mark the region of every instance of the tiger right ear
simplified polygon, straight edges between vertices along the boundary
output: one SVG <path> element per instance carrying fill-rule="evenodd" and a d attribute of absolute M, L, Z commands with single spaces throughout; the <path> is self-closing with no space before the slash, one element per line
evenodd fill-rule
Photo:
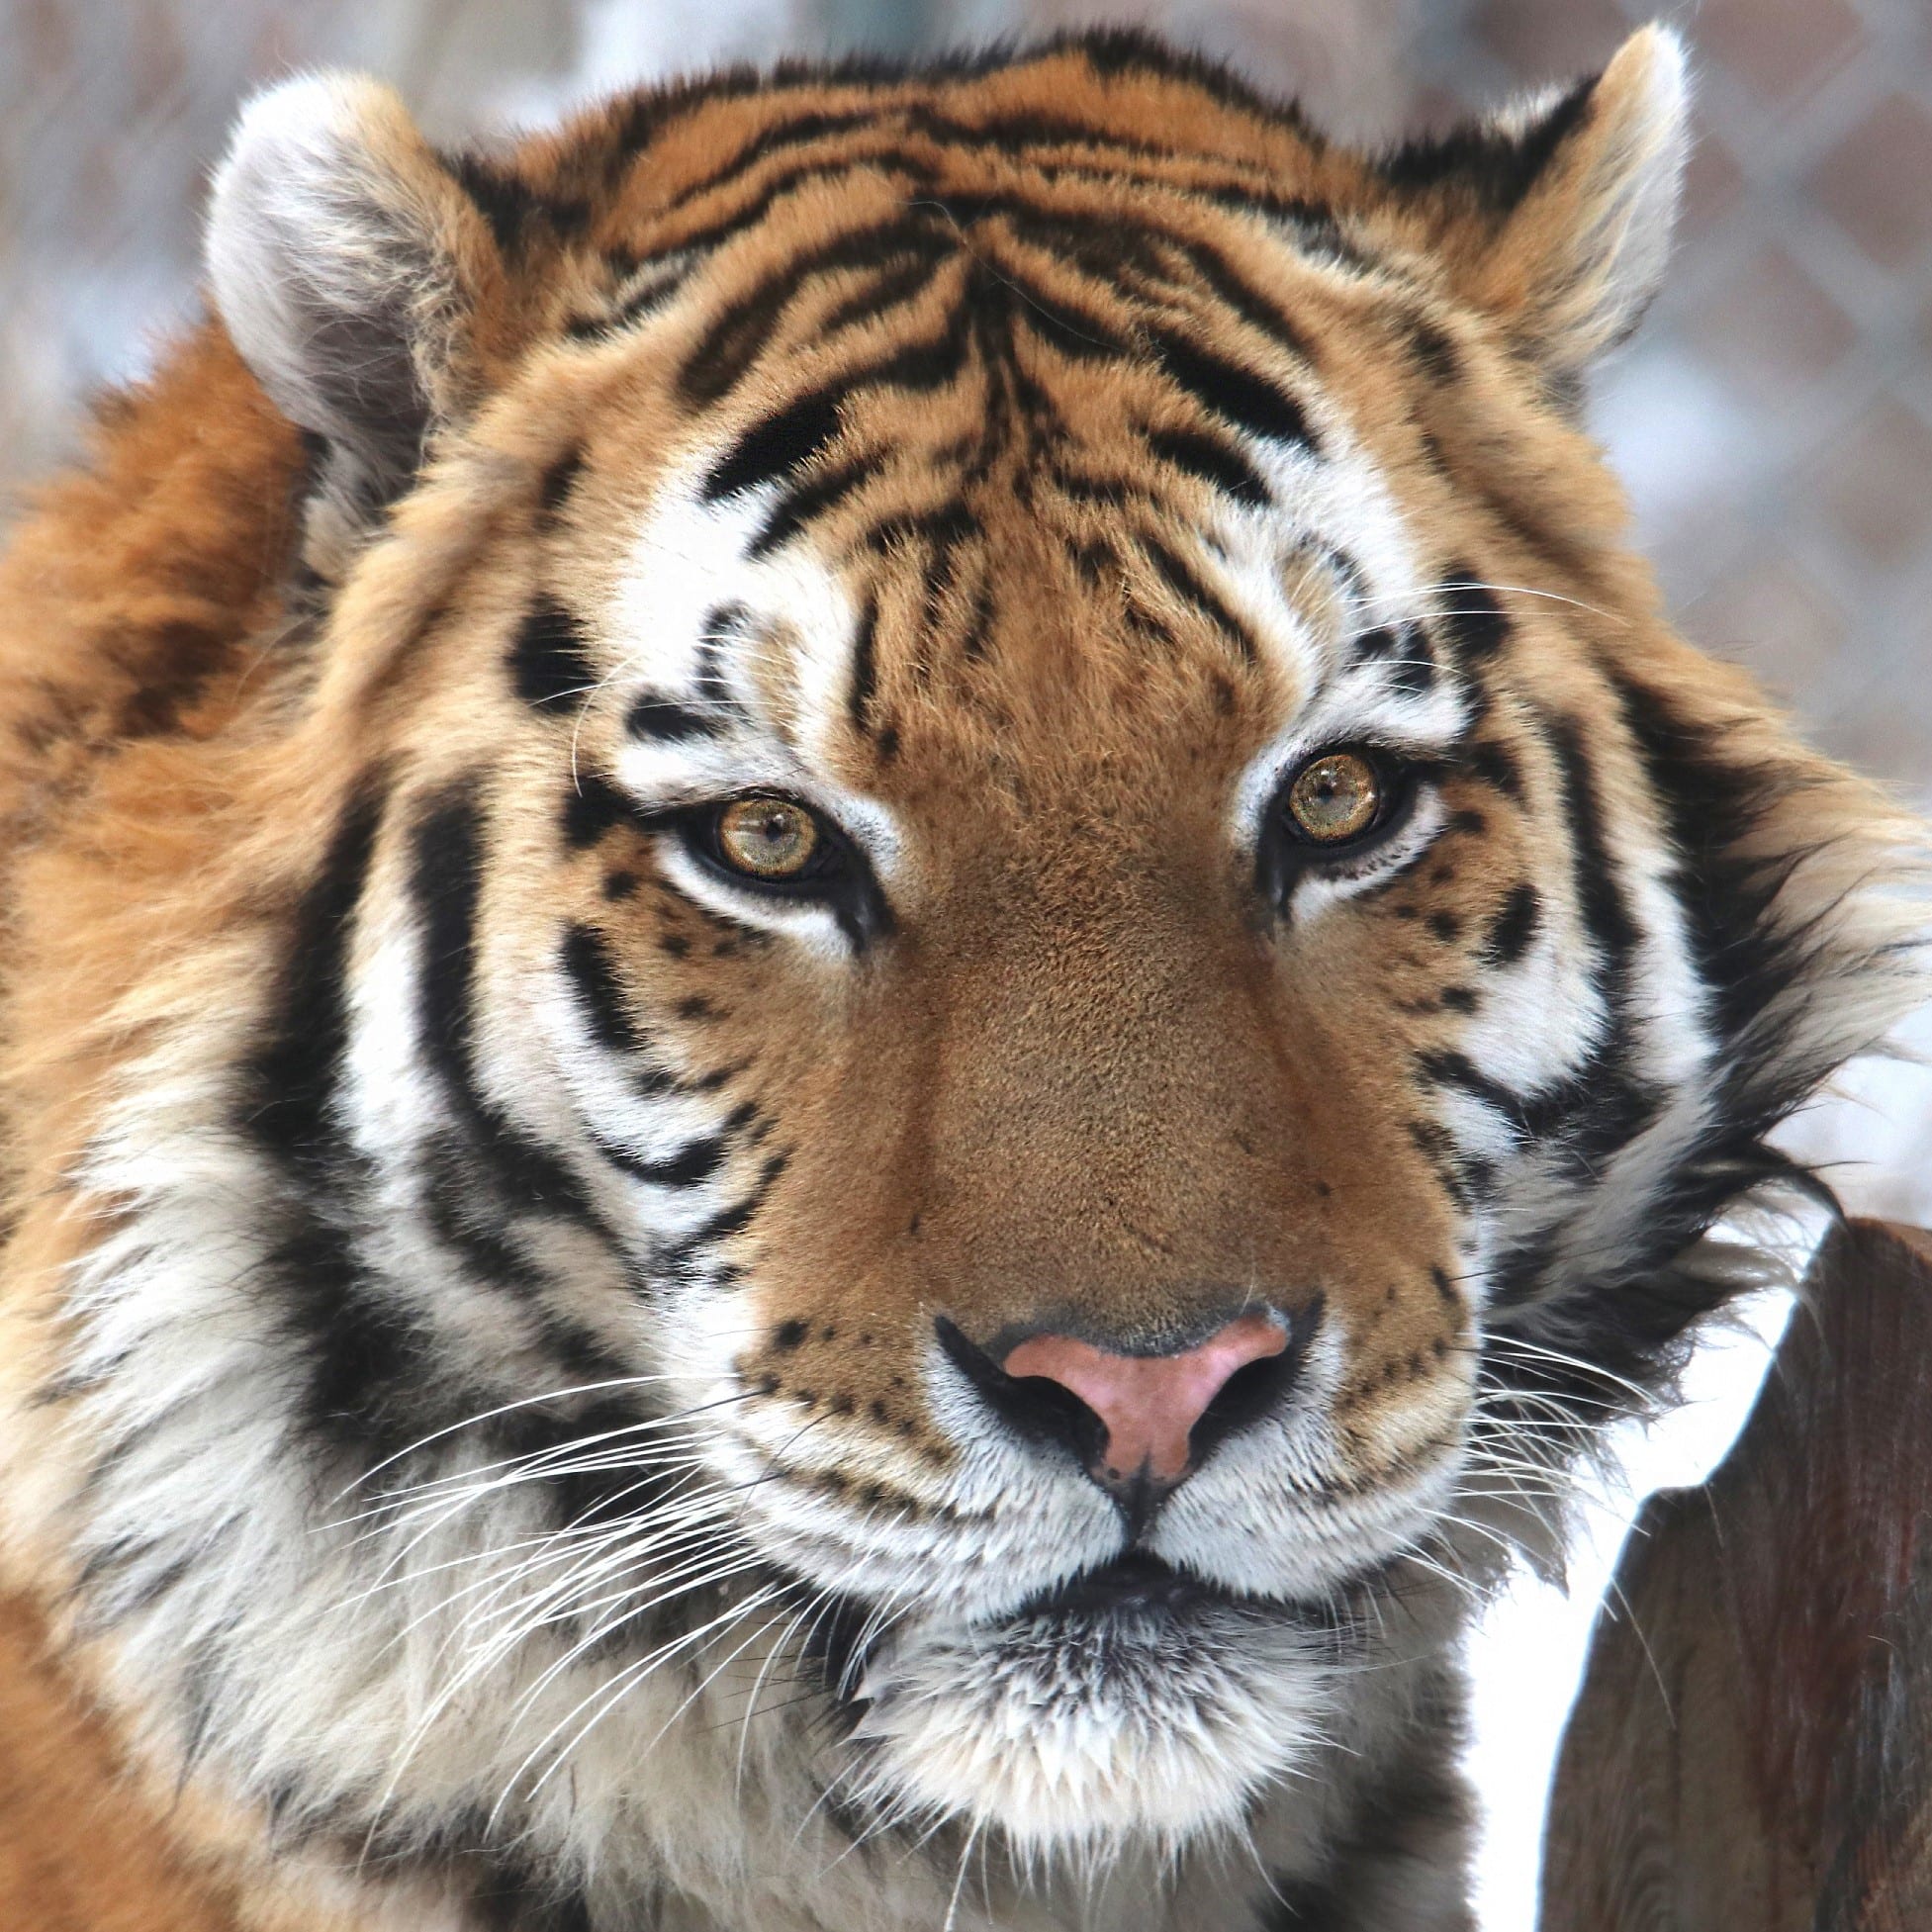
<path fill-rule="evenodd" d="M 480 304 L 503 272 L 483 214 L 420 134 L 399 97 L 378 82 L 350 75 L 319 75 L 280 84 L 249 103 L 215 180 L 207 227 L 206 255 L 215 306 L 240 353 L 281 413 L 328 446 L 329 488 L 365 518 L 408 486 L 432 427 L 461 410 L 470 387 L 472 326 Z"/>
<path fill-rule="evenodd" d="M 1497 318 L 1510 335 L 1561 385 L 1572 384 L 1634 328 L 1662 279 L 1668 256 L 1689 139 L 1687 62 L 1683 46 L 1669 29 L 1653 26 L 1631 36 L 1602 73 L 1572 89 L 1434 139 L 1410 143 L 1377 163 L 1379 176 L 1423 222 L 1460 293 Z"/>

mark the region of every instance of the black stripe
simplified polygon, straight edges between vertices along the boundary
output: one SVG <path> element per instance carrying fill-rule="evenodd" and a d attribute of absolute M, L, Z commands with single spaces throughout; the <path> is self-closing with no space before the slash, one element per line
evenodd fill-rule
<path fill-rule="evenodd" d="M 1430 1051 L 1417 1056 L 1418 1070 L 1433 1085 L 1456 1088 L 1475 1099 L 1520 1131 L 1523 1125 L 1523 1108 L 1519 1096 L 1477 1069 L 1464 1054 L 1451 1051 Z"/>
<path fill-rule="evenodd" d="M 241 1129 L 274 1157 L 294 1186 L 270 1222 L 267 1276 L 301 1366 L 303 1411 L 310 1430 L 359 1457 L 382 1454 L 414 1439 L 425 1426 L 419 1389 L 431 1350 L 428 1337 L 368 1278 L 347 1235 L 365 1169 L 335 1123 L 334 1106 L 350 1030 L 348 970 L 354 921 L 366 883 L 381 815 L 381 792 L 373 786 L 354 797 L 337 827 L 322 870 L 304 894 L 291 925 L 291 943 L 268 1042 L 249 1062 Z"/>
<path fill-rule="evenodd" d="M 541 223 L 555 233 L 566 237 L 581 233 L 591 221 L 591 204 L 580 198 L 549 194 L 470 153 L 443 157 L 446 167 L 485 220 L 500 249 L 510 254 L 521 248 L 533 224 Z"/>
<path fill-rule="evenodd" d="M 880 270 L 917 250 L 930 271 L 954 249 L 954 242 L 936 230 L 931 212 L 917 212 L 845 232 L 807 251 L 789 258 L 723 309 L 684 362 L 678 383 L 685 400 L 699 407 L 717 403 L 735 388 L 770 343 L 787 309 L 810 281 L 854 269 Z"/>
<path fill-rule="evenodd" d="M 1521 793 L 1521 773 L 1515 754 L 1509 747 L 1495 740 L 1482 740 L 1470 746 L 1460 762 L 1463 770 L 1471 777 L 1489 784 L 1506 796 L 1517 797 Z"/>
<path fill-rule="evenodd" d="M 940 335 L 904 346 L 881 360 L 846 372 L 833 381 L 794 399 L 778 413 L 755 423 L 711 471 L 703 488 L 706 502 L 716 502 L 787 476 L 824 451 L 841 432 L 843 398 L 863 389 L 899 388 L 921 393 L 942 386 L 959 375 L 968 339 L 970 317 L 965 305 L 957 305 Z"/>
<path fill-rule="evenodd" d="M 1151 429 L 1147 432 L 1148 445 L 1157 458 L 1200 478 L 1241 503 L 1265 506 L 1271 499 L 1263 480 L 1238 449 L 1220 438 L 1192 429 Z"/>
<path fill-rule="evenodd" d="M 693 710 L 662 694 L 646 691 L 637 697 L 627 711 L 624 730 L 632 737 L 659 742 L 674 742 L 720 736 L 720 725 L 713 715 Z"/>
<path fill-rule="evenodd" d="M 734 183 L 760 162 L 774 154 L 833 136 L 880 126 L 878 110 L 870 104 L 864 108 L 837 113 L 811 111 L 778 123 L 759 134 L 734 152 L 726 163 L 680 190 L 667 205 L 670 210 L 682 208 L 702 196 Z"/>
<path fill-rule="evenodd" d="M 824 468 L 782 493 L 746 551 L 751 559 L 763 558 L 797 534 L 808 519 L 828 512 L 880 473 L 877 458 L 867 458 Z"/>
<path fill-rule="evenodd" d="M 1659 694 L 1628 680 L 1615 680 L 1616 698 L 1658 800 L 1674 859 L 1670 882 L 1683 915 L 1695 966 L 1712 997 L 1712 1018 L 1721 1037 L 1735 1039 L 1792 986 L 1805 963 L 1805 949 L 1778 941 L 1766 917 L 1788 874 L 1788 865 L 1741 855 L 1749 840 L 1776 807 L 1777 775 L 1722 759 L 1717 731 L 1688 725 Z"/>
<path fill-rule="evenodd" d="M 1513 888 L 1492 923 L 1485 944 L 1485 959 L 1488 964 L 1500 966 L 1513 966 L 1521 960 L 1535 936 L 1541 920 L 1541 898 L 1532 884 L 1524 880 Z"/>
<path fill-rule="evenodd" d="M 594 1038 L 608 1051 L 634 1058 L 643 1048 L 602 936 L 596 929 L 574 922 L 566 928 L 561 949 L 561 963 Z"/>
<path fill-rule="evenodd" d="M 587 639 L 576 616 L 547 594 L 539 594 L 520 627 L 510 655 L 511 674 L 518 696 L 531 705 L 580 707 L 598 681 Z"/>
<path fill-rule="evenodd" d="M 876 277 L 837 303 L 818 322 L 818 331 L 826 337 L 857 322 L 876 320 L 894 309 L 905 306 L 927 289 L 950 252 L 936 248 L 929 251 L 903 252 L 898 260 L 883 268 Z"/>
<path fill-rule="evenodd" d="M 1596 84 L 1595 77 L 1581 81 L 1522 134 L 1481 124 L 1460 128 L 1445 135 L 1413 139 L 1387 153 L 1376 164 L 1377 171 L 1394 187 L 1411 191 L 1435 188 L 1450 182 L 1474 195 L 1486 210 L 1501 215 L 1520 204 L 1564 139 L 1586 120 Z"/>
<path fill-rule="evenodd" d="M 1584 747 L 1581 729 L 1572 719 L 1546 720 L 1545 733 L 1558 767 L 1563 792 L 1564 816 L 1572 838 L 1574 886 L 1588 930 L 1602 951 L 1601 978 L 1610 990 L 1620 989 L 1641 937 L 1625 900 L 1606 839 L 1600 797 L 1593 765 Z"/>
<path fill-rule="evenodd" d="M 848 711 L 854 726 L 864 733 L 870 729 L 870 713 L 875 690 L 877 606 L 875 598 L 869 594 L 861 612 L 853 644 L 851 684 L 848 695 Z"/>
<path fill-rule="evenodd" d="M 1424 629 L 1414 622 L 1395 626 L 1378 626 L 1355 637 L 1352 654 L 1358 663 L 1387 661 L 1391 668 L 1391 679 L 1399 691 L 1409 696 L 1425 696 L 1434 686 L 1436 670 L 1432 648 Z"/>
<path fill-rule="evenodd" d="M 927 545 L 933 552 L 945 554 L 964 541 L 979 533 L 978 521 L 965 503 L 957 500 L 914 510 L 900 511 L 874 521 L 864 533 L 861 544 L 876 553 L 885 554 L 907 540 Z"/>
<path fill-rule="evenodd" d="M 543 473 L 539 486 L 539 507 L 547 517 L 557 517 L 566 506 L 584 467 L 585 457 L 581 450 L 573 449 L 550 465 Z"/>
<path fill-rule="evenodd" d="M 775 414 L 763 418 L 746 431 L 706 477 L 703 494 L 706 502 L 719 502 L 788 475 L 822 452 L 840 433 L 843 387 L 807 392 Z"/>
<path fill-rule="evenodd" d="M 1138 537 L 1139 546 L 1166 584 L 1180 598 L 1224 631 L 1247 664 L 1257 661 L 1258 651 L 1245 625 L 1184 560 L 1151 535 L 1144 533 Z"/>
<path fill-rule="evenodd" d="M 787 1155 L 777 1153 L 767 1157 L 750 1194 L 718 1212 L 688 1237 L 667 1246 L 656 1259 L 661 1270 L 668 1274 L 687 1273 L 706 1249 L 717 1246 L 748 1227 L 787 1164 Z"/>
<path fill-rule="evenodd" d="M 1126 345 L 1108 323 L 1084 311 L 1078 310 L 1009 276 L 1008 291 L 1016 298 L 1010 314 L 1066 360 L 1083 363 L 1118 359 L 1126 353 Z"/>
<path fill-rule="evenodd" d="M 1476 580 L 1476 574 L 1465 566 L 1454 566 L 1438 594 L 1442 601 L 1439 621 L 1444 625 L 1453 652 L 1463 663 L 1474 664 L 1495 656 L 1510 640 L 1513 626 L 1495 595 Z"/>
<path fill-rule="evenodd" d="M 805 162 L 776 174 L 744 204 L 704 226 L 667 238 L 667 246 L 681 250 L 711 251 L 762 223 L 779 201 L 819 181 L 845 181 L 857 170 L 877 171 L 897 180 L 908 192 L 935 185 L 931 171 L 922 161 L 898 151 L 874 159 L 856 161 L 849 157 Z"/>
<path fill-rule="evenodd" d="M 347 972 L 353 926 L 366 882 L 382 813 L 383 788 L 371 782 L 352 795 L 338 823 L 318 876 L 303 893 L 291 924 L 291 941 L 268 1039 L 248 1063 L 245 1088 L 250 1099 L 242 1124 L 250 1138 L 284 1160 L 298 1161 L 313 1152 L 326 1153 L 336 1139 L 330 1110 L 349 1028 Z"/>
<path fill-rule="evenodd" d="M 1165 330 L 1150 332 L 1151 345 L 1165 373 L 1208 411 L 1261 438 L 1314 449 L 1314 439 L 1301 407 L 1263 377 L 1179 334 Z"/>
<path fill-rule="evenodd" d="M 412 833 L 412 893 L 421 915 L 422 942 L 417 994 L 417 1027 L 422 1055 L 444 1089 L 471 1155 L 489 1169 L 492 1185 L 505 1209 L 563 1215 L 596 1230 L 596 1220 L 579 1183 L 555 1155 L 514 1128 L 481 1090 L 474 1063 L 474 1014 L 478 930 L 483 878 L 482 819 L 475 782 L 467 780 L 449 787 L 432 799 Z"/>
<path fill-rule="evenodd" d="M 651 1161 L 613 1144 L 599 1141 L 598 1151 L 628 1176 L 654 1185 L 688 1189 L 708 1180 L 721 1167 L 729 1147 L 725 1136 L 705 1136 L 690 1143 L 668 1159 Z"/>
<path fill-rule="evenodd" d="M 1220 303 L 1257 331 L 1273 340 L 1298 360 L 1312 364 L 1316 361 L 1313 344 L 1263 296 L 1246 282 L 1228 258 L 1210 244 L 1194 236 L 1176 233 L 1162 236 L 1183 255 Z"/>

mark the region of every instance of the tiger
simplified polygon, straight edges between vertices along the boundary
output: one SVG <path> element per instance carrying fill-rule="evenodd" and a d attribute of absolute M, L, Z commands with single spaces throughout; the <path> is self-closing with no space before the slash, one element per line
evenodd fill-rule
<path fill-rule="evenodd" d="M 790 64 L 643 87 L 546 131 L 439 151 L 385 84 L 301 74 L 249 103 L 211 186 L 204 318 L 99 411 L 87 460 L 46 489 L 0 564 L 6 1242 L 0 1301 L 0 1918 L 15 1926 L 304 1932 L 1439 1932 L 1473 1926 L 1461 1638 L 1513 1562 L 1559 1562 L 1568 1482 L 1611 1419 L 1667 1397 L 1699 1322 L 1779 1265 L 1773 1210 L 1816 1183 L 1770 1137 L 1925 995 L 1923 831 L 1879 788 L 1812 751 L 1754 683 L 1674 633 L 1584 408 L 1592 370 L 1633 330 L 1662 274 L 1686 145 L 1686 50 L 1653 26 L 1589 80 L 1396 147 L 1351 148 L 1207 60 L 1118 30 L 926 63 Z"/>

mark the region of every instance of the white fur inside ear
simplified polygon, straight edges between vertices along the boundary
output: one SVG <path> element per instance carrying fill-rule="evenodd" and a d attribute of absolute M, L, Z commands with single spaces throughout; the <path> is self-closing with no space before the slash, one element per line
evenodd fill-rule
<path fill-rule="evenodd" d="M 1539 327 L 1554 362 L 1578 370 L 1624 339 L 1635 326 L 1660 285 L 1667 265 L 1689 144 L 1690 88 L 1684 45 L 1670 29 L 1652 25 L 1627 41 L 1596 84 L 1590 122 L 1576 137 L 1581 150 L 1579 175 L 1563 170 L 1549 184 L 1549 195 L 1568 205 L 1574 227 L 1547 282 Z M 1527 222 L 1549 219 L 1533 195 L 1518 219 Z"/>
<path fill-rule="evenodd" d="M 399 99 L 382 85 L 356 75 L 326 74 L 294 79 L 259 96 L 247 106 L 214 183 L 205 250 L 215 304 L 239 351 L 278 408 L 294 421 L 382 468 L 413 464 L 429 409 L 420 373 L 423 330 L 448 313 L 455 293 L 455 267 L 438 245 L 435 196 L 421 176 L 441 172 Z"/>

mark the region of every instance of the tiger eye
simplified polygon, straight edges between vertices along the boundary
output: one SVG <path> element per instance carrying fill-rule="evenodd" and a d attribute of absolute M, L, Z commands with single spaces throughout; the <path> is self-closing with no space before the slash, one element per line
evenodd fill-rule
<path fill-rule="evenodd" d="M 1342 843 L 1360 835 L 1374 823 L 1382 806 L 1382 787 L 1376 769 L 1366 758 L 1352 752 L 1334 752 L 1313 759 L 1295 778 L 1288 792 L 1287 809 L 1296 829 L 1312 843 L 1330 845 Z"/>
<path fill-rule="evenodd" d="M 782 880 L 799 876 L 811 863 L 820 843 L 820 833 L 812 814 L 802 806 L 781 797 L 761 796 L 737 800 L 725 807 L 718 820 L 717 842 L 724 859 L 735 869 L 760 879 Z"/>

